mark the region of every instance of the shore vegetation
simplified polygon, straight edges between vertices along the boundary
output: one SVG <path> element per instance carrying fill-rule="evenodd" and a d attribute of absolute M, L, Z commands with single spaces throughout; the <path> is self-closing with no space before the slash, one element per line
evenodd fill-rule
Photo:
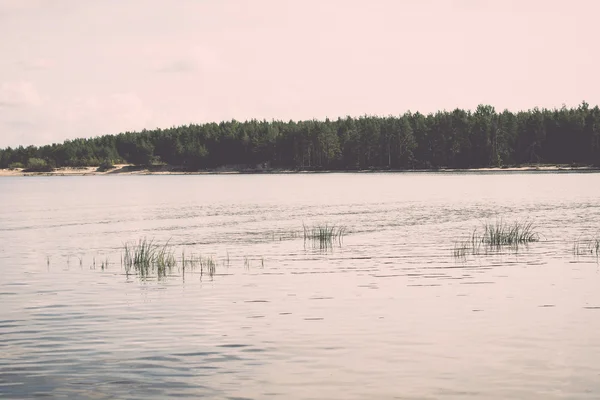
<path fill-rule="evenodd" d="M 489 105 L 480 105 L 474 110 L 457 109 L 426 114 L 410 112 L 392 116 L 368 116 L 302 121 L 257 120 L 196 124 L 72 140 L 43 146 L 23 146 L 0 149 L 0 168 L 26 168 L 32 171 L 46 171 L 56 168 L 98 167 L 105 171 L 115 164 L 129 164 L 138 166 L 167 165 L 190 171 L 217 169 L 226 166 L 234 169 L 279 170 L 350 170 L 463 169 L 545 164 L 576 166 L 600 166 L 600 109 L 585 102 L 574 108 L 540 109 L 513 112 L 508 110 L 499 111 Z"/>

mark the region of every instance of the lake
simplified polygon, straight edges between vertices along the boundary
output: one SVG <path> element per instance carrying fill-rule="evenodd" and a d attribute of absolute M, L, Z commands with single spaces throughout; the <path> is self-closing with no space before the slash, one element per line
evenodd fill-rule
<path fill-rule="evenodd" d="M 167 398 L 282 399 L 600 399 L 600 270 L 595 252 L 590 253 L 587 240 L 600 233 L 600 175 L 596 173 L 493 173 L 356 173 L 257 175 L 22 177 L 0 178 L 0 398 L 27 398 L 160 399 Z M 123 245 L 145 238 L 171 245 L 178 260 L 196 253 L 215 261 L 214 275 L 179 267 L 143 277 L 122 267 Z M 456 250 L 484 221 L 533 221 L 541 239 L 528 245 L 456 254 Z M 323 248 L 303 239 L 303 227 L 326 223 L 347 227 L 346 236 Z"/>

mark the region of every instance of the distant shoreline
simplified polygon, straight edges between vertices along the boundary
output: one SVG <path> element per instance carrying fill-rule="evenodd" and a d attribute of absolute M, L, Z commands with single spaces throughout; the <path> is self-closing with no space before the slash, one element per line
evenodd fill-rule
<path fill-rule="evenodd" d="M 259 169 L 229 168 L 225 167 L 209 170 L 187 171 L 171 166 L 160 166 L 142 167 L 126 164 L 121 164 L 107 171 L 98 171 L 98 167 L 90 167 L 74 168 L 68 167 L 58 168 L 50 172 L 26 172 L 22 169 L 0 169 L 0 177 L 45 176 L 83 176 L 120 175 L 203 175 L 246 174 L 293 174 L 346 173 L 409 173 L 413 172 L 430 173 L 480 172 L 573 172 L 600 171 L 600 167 L 586 166 L 577 167 L 565 165 L 531 165 L 515 167 L 495 167 L 462 169 L 450 168 L 428 169 L 380 169 L 358 170 L 309 170 Z"/>

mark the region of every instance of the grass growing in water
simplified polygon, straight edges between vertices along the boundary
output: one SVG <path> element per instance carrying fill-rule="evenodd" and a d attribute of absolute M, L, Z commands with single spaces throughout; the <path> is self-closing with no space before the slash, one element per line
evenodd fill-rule
<path fill-rule="evenodd" d="M 540 235 L 536 230 L 532 221 L 515 221 L 511 223 L 507 223 L 502 220 L 498 220 L 494 222 L 487 221 L 483 223 L 483 234 L 477 228 L 473 230 L 469 238 L 455 243 L 453 254 L 455 258 L 465 258 L 468 254 L 479 255 L 483 246 L 486 252 L 489 250 L 497 250 L 507 247 L 517 251 L 519 246 L 528 244 L 532 242 L 538 242 L 540 239 Z"/>
<path fill-rule="evenodd" d="M 333 244 L 337 242 L 341 246 L 343 238 L 347 231 L 345 226 L 328 225 L 328 224 L 309 227 L 303 224 L 304 242 L 311 242 L 316 247 L 324 249 L 333 247 Z"/>
<path fill-rule="evenodd" d="M 482 237 L 482 243 L 492 246 L 517 246 L 520 244 L 525 244 L 539 241 L 540 237 L 535 229 L 532 221 L 523 221 L 525 222 L 515 221 L 512 223 L 506 223 L 502 220 L 498 220 L 494 223 L 488 222 L 484 222 L 484 233 Z"/>
<path fill-rule="evenodd" d="M 202 276 L 206 273 L 212 278 L 216 271 L 216 267 L 217 263 L 212 256 L 206 256 L 196 255 L 192 253 L 186 259 L 185 252 L 186 251 L 182 251 L 181 266 L 181 270 L 184 276 L 185 275 L 186 269 L 193 272 L 199 269 L 200 271 L 200 275 Z"/>
<path fill-rule="evenodd" d="M 208 276 L 212 279 L 217 272 L 217 267 L 229 268 L 232 263 L 237 263 L 239 258 L 231 256 L 228 250 L 223 258 L 213 254 L 205 256 L 192 253 L 188 253 L 188 247 L 180 249 L 176 246 L 171 245 L 169 240 L 164 244 L 160 244 L 148 239 L 144 238 L 137 241 L 123 243 L 121 250 L 120 265 L 128 278 L 132 275 L 142 280 L 159 278 L 160 279 L 180 275 L 184 278 L 190 274 L 200 275 L 200 280 L 204 276 Z M 91 256 L 90 270 L 100 269 L 105 270 L 109 268 L 110 262 L 108 257 Z M 264 256 L 257 256 L 252 259 L 245 255 L 243 259 L 245 268 L 250 269 L 251 263 L 265 269 L 266 260 Z M 79 256 L 81 266 L 83 262 L 83 256 Z M 50 259 L 48 255 L 45 262 L 50 263 Z M 71 257 L 67 256 L 67 266 Z M 119 262 L 117 258 L 117 267 Z"/>
<path fill-rule="evenodd" d="M 127 275 L 132 269 L 142 277 L 146 277 L 152 272 L 156 271 L 159 277 L 163 277 L 178 264 L 175 257 L 174 252 L 168 242 L 164 245 L 158 245 L 144 238 L 139 240 L 137 244 L 124 243 L 124 249 L 123 262 Z"/>
<path fill-rule="evenodd" d="M 201 277 L 206 273 L 209 277 L 213 277 L 216 271 L 216 267 L 217 263 L 212 256 L 196 256 L 198 257 L 192 256 L 192 270 L 199 266 Z"/>
<path fill-rule="evenodd" d="M 456 242 L 454 248 L 454 257 L 459 258 L 465 258 L 469 254 L 476 255 L 480 254 L 480 250 L 482 243 L 481 239 L 477 232 L 477 229 L 475 229 L 469 238 L 464 240 L 460 242 Z"/>

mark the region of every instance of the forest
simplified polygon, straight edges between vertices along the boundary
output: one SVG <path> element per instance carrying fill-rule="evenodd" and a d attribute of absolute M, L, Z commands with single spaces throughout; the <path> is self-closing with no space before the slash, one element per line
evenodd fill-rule
<path fill-rule="evenodd" d="M 542 109 L 514 112 L 506 110 L 498 113 L 491 105 L 479 105 L 475 111 L 458 109 L 427 114 L 407 112 L 397 116 L 366 116 L 293 122 L 256 120 L 198 124 L 72 140 L 38 147 L 34 146 L 0 149 L 0 168 L 24 168 L 32 170 L 49 170 L 60 167 L 106 166 L 118 163 L 141 165 L 166 164 L 190 171 L 212 169 L 224 166 L 253 167 L 260 165 L 275 169 L 304 170 L 423 169 L 497 167 L 530 164 L 600 165 L 600 109 L 583 102 L 577 108 Z"/>

